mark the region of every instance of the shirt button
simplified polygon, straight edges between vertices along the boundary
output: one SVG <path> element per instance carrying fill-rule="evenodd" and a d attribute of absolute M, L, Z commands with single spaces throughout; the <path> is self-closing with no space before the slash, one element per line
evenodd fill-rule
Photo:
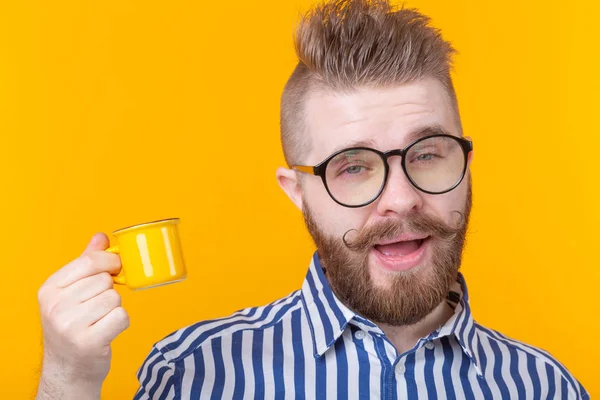
<path fill-rule="evenodd" d="M 425 348 L 429 350 L 433 350 L 435 347 L 434 343 L 433 342 L 429 342 L 425 344 Z"/>
<path fill-rule="evenodd" d="M 405 366 L 402 364 L 398 363 L 395 368 L 397 373 L 400 374 L 404 374 L 406 370 Z"/>
<path fill-rule="evenodd" d="M 354 335 L 357 340 L 361 340 L 365 338 L 366 335 L 364 331 L 360 330 L 356 332 L 355 333 Z"/>

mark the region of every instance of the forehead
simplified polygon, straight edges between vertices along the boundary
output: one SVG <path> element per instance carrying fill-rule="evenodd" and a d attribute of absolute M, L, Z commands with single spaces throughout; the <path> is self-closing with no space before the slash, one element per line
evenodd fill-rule
<path fill-rule="evenodd" d="M 314 91 L 308 96 L 306 104 L 306 132 L 312 145 L 306 161 L 310 164 L 316 164 L 337 150 L 354 145 L 359 142 L 368 142 L 374 148 L 385 151 L 406 146 L 411 139 L 411 135 L 428 127 L 440 127 L 449 133 L 459 135 L 459 125 L 447 91 L 440 82 L 434 79 L 426 79 L 389 88 L 361 88 L 349 93 Z"/>

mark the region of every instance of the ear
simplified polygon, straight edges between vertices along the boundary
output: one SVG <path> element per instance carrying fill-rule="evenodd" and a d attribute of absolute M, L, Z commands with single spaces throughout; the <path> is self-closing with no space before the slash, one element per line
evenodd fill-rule
<path fill-rule="evenodd" d="M 302 210 L 303 201 L 302 196 L 302 192 L 299 180 L 296 171 L 283 167 L 279 167 L 276 172 L 276 176 L 280 187 L 286 194 L 299 210 Z"/>

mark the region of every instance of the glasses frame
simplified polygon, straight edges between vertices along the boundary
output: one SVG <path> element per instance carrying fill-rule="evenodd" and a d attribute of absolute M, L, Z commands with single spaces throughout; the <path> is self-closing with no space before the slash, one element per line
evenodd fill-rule
<path fill-rule="evenodd" d="M 401 156 L 401 165 L 405 175 L 414 187 L 424 193 L 437 195 L 447 193 L 454 189 L 461 183 L 465 176 L 468 165 L 468 155 L 473 149 L 473 145 L 472 141 L 456 136 L 445 134 L 434 134 L 417 139 L 402 149 L 395 149 L 384 152 L 368 147 L 353 147 L 347 148 L 337 151 L 315 166 L 292 165 L 291 169 L 301 172 L 311 174 L 320 177 L 330 197 L 339 205 L 350 208 L 357 208 L 367 206 L 376 200 L 384 190 L 388 181 L 389 169 L 390 168 L 388 160 L 391 156 Z M 382 159 L 384 166 L 384 178 L 381 187 L 375 196 L 370 200 L 362 204 L 356 205 L 347 205 L 337 200 L 332 194 L 327 184 L 326 175 L 327 166 L 333 158 L 342 153 L 351 150 L 366 150 L 374 152 Z M 406 153 L 415 145 L 425 140 L 431 139 L 437 137 L 445 137 L 457 141 L 463 151 L 464 157 L 464 166 L 461 176 L 455 184 L 448 189 L 438 192 L 427 191 L 418 186 L 408 173 L 406 167 Z"/>

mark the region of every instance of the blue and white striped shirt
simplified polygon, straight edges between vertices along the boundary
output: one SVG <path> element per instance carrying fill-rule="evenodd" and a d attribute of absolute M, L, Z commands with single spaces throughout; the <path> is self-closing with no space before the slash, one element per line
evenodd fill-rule
<path fill-rule="evenodd" d="M 381 399 L 588 399 L 589 395 L 576 379 L 548 353 L 509 338 L 476 323 L 471 316 L 466 285 L 463 276 L 458 274 L 463 295 L 454 314 L 443 326 L 422 339 L 409 351 L 400 355 L 381 329 L 371 322 L 354 313 L 339 301 L 331 290 L 315 253 L 302 289 L 268 305 L 241 310 L 226 318 L 204 321 L 177 331 L 156 343 L 137 374 L 140 385 L 134 399 Z"/>

